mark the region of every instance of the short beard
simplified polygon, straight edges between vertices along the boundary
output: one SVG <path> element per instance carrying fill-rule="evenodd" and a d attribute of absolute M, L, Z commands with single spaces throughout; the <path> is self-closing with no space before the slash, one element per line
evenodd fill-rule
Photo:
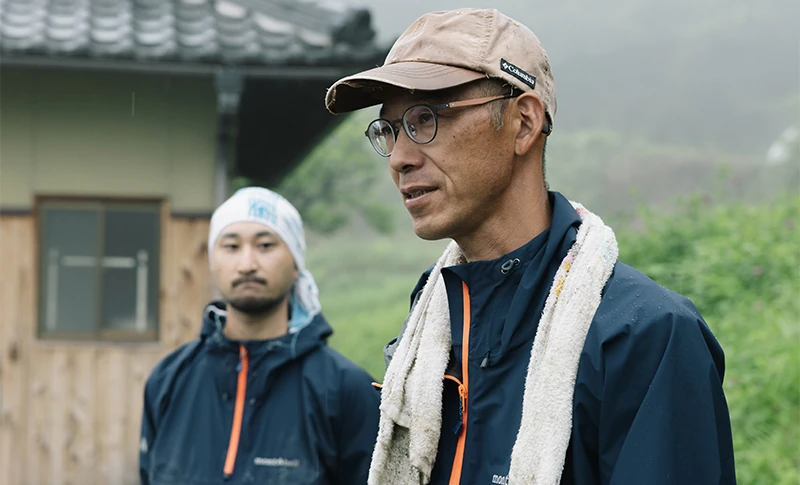
<path fill-rule="evenodd" d="M 287 295 L 277 298 L 253 298 L 251 297 L 228 300 L 228 304 L 234 309 L 244 314 L 251 315 L 262 315 L 272 313 L 287 299 Z"/>

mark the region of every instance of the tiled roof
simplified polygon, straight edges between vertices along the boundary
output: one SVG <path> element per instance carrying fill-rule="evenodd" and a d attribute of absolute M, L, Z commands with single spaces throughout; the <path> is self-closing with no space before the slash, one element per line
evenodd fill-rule
<path fill-rule="evenodd" d="M 68 58 L 120 59 L 198 63 L 214 63 L 260 65 L 287 64 L 331 64 L 360 61 L 374 58 L 378 52 L 368 10 L 343 7 L 327 0 L 0 0 L 0 56 L 17 55 Z"/>

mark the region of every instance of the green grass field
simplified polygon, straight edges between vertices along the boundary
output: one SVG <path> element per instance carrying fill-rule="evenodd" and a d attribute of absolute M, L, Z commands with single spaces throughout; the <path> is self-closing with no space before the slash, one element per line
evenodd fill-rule
<path fill-rule="evenodd" d="M 781 197 L 760 205 L 712 204 L 700 199 L 690 199 L 668 215 L 644 210 L 637 213 L 626 228 L 616 230 L 620 246 L 620 259 L 636 267 L 661 284 L 692 299 L 706 319 L 726 352 L 725 388 L 731 412 L 736 452 L 738 484 L 796 485 L 800 476 L 800 261 L 800 197 Z M 405 227 L 392 237 L 365 236 L 357 240 L 342 236 L 313 243 L 309 253 L 309 266 L 319 283 L 324 312 L 336 330 L 331 344 L 365 368 L 378 380 L 382 380 L 384 365 L 381 351 L 384 344 L 396 335 L 408 311 L 410 292 L 422 271 L 434 262 L 447 242 L 422 242 Z"/>
<path fill-rule="evenodd" d="M 391 237 L 366 237 L 354 241 L 348 238 L 338 237 L 309 249 L 308 265 L 319 284 L 323 311 L 335 329 L 331 344 L 359 364 L 363 366 L 378 380 L 382 380 L 384 368 L 382 346 L 396 336 L 408 312 L 410 293 L 422 272 L 436 260 L 445 246 L 444 242 L 425 242 L 417 239 L 410 230 Z"/>

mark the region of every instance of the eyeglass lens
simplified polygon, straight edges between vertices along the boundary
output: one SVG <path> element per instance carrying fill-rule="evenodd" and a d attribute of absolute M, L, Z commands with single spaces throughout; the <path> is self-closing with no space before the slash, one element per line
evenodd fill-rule
<path fill-rule="evenodd" d="M 429 107 L 422 105 L 410 107 L 405 113 L 401 121 L 404 130 L 411 140 L 419 144 L 429 143 L 435 136 L 437 129 L 436 115 Z M 368 138 L 375 149 L 380 155 L 389 156 L 394 148 L 396 138 L 395 131 L 390 122 L 383 119 L 372 121 L 367 131 Z"/>

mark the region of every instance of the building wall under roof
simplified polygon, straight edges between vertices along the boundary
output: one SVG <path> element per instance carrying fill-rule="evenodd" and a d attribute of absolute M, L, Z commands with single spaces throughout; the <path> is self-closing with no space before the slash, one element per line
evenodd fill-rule
<path fill-rule="evenodd" d="M 0 485 L 76 484 L 139 485 L 138 459 L 144 384 L 154 365 L 170 351 L 199 335 L 202 310 L 209 299 L 211 285 L 205 246 L 209 223 L 205 218 L 165 217 L 162 237 L 158 341 L 141 342 L 79 341 L 42 339 L 37 336 L 39 294 L 37 275 L 37 234 L 35 217 L 28 215 L 0 215 L 0 273 L 5 277 L 0 289 L 0 395 Z"/>
<path fill-rule="evenodd" d="M 212 79 L 143 74 L 16 68 L 5 68 L 0 71 L 0 210 L 30 210 L 37 196 L 53 196 L 156 198 L 168 200 L 172 212 L 210 212 L 213 208 L 214 166 L 216 138 L 216 102 Z"/>

